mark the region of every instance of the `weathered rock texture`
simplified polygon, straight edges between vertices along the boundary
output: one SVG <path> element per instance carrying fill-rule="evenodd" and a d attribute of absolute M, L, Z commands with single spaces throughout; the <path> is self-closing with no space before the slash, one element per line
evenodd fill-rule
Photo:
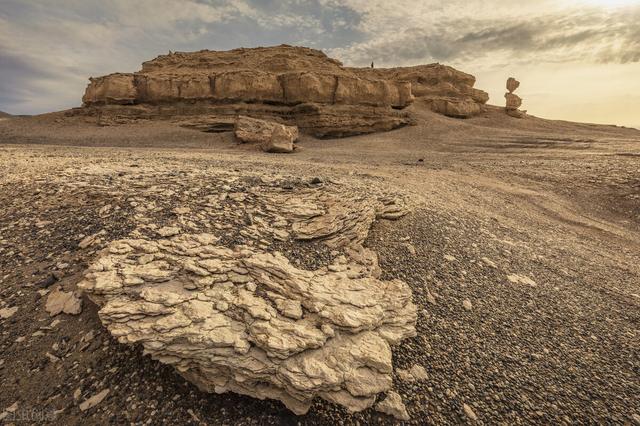
<path fill-rule="evenodd" d="M 189 125 L 209 131 L 228 130 L 233 117 L 240 114 L 260 118 L 274 118 L 284 124 L 296 125 L 304 132 L 320 136 L 340 136 L 392 129 L 412 122 L 411 116 L 399 110 L 411 104 L 416 96 L 432 101 L 434 110 L 448 115 L 464 117 L 477 113 L 488 98 L 486 93 L 473 88 L 475 77 L 439 64 L 391 69 L 347 68 L 318 50 L 283 45 L 276 47 L 183 53 L 172 53 L 144 63 L 140 72 L 126 74 L 118 73 L 91 79 L 83 98 L 85 112 L 129 118 L 182 118 Z"/>
<path fill-rule="evenodd" d="M 241 116 L 236 120 L 234 132 L 236 139 L 242 143 L 258 143 L 264 151 L 278 153 L 288 153 L 294 151 L 294 143 L 298 138 L 298 128 L 295 126 L 287 126 L 270 121 L 251 118 L 249 117 Z"/>
<path fill-rule="evenodd" d="M 471 75 L 457 70 L 451 67 L 439 64 L 425 65 L 384 69 L 374 69 L 370 68 L 354 69 L 359 75 L 395 81 L 403 81 L 411 83 L 411 92 L 413 96 L 431 104 L 431 108 L 436 112 L 449 116 L 459 118 L 468 118 L 478 114 L 482 111 L 482 107 L 489 99 L 489 95 L 484 91 L 474 88 L 475 82 L 475 77 Z"/>
<path fill-rule="evenodd" d="M 240 202 L 252 212 L 250 224 L 239 232 L 259 245 L 226 246 L 217 235 L 204 232 L 181 232 L 179 227 L 167 226 L 156 230 L 156 239 L 137 233 L 130 238 L 112 242 L 101 254 L 79 285 L 100 307 L 100 318 L 109 331 L 123 343 L 139 343 L 154 359 L 175 366 L 177 371 L 204 391 L 220 393 L 230 391 L 255 397 L 280 400 L 295 413 L 305 413 L 316 396 L 358 411 L 372 406 L 378 393 L 388 391 L 392 385 L 391 346 L 415 334 L 416 311 L 409 286 L 400 280 L 381 281 L 376 254 L 361 246 L 375 218 L 398 218 L 407 212 L 402 203 L 391 197 L 364 195 L 318 187 L 291 192 L 275 189 L 229 194 L 209 199 L 206 205 L 217 206 L 226 199 Z M 329 265 L 308 271 L 295 266 L 281 253 L 262 250 L 264 240 L 319 240 L 345 254 L 336 256 Z"/>
<path fill-rule="evenodd" d="M 518 110 L 522 104 L 522 99 L 517 95 L 513 93 L 520 86 L 520 82 L 511 76 L 507 81 L 506 86 L 509 93 L 505 93 L 506 103 L 506 112 L 507 114 L 516 118 L 522 118 L 526 113 L 526 112 Z"/>

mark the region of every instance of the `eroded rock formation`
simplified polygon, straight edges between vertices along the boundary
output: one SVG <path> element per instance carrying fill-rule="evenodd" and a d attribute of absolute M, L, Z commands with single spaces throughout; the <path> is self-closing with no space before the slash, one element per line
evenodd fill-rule
<path fill-rule="evenodd" d="M 175 366 L 177 371 L 204 391 L 221 393 L 230 391 L 255 397 L 280 400 L 295 413 L 305 413 L 316 396 L 357 411 L 371 407 L 379 393 L 389 391 L 392 385 L 391 346 L 415 334 L 416 311 L 409 286 L 400 280 L 381 281 L 376 254 L 362 246 L 371 225 L 378 218 L 395 219 L 407 213 L 403 203 L 394 198 L 320 187 L 293 191 L 269 187 L 247 193 L 226 194 L 224 198 L 239 202 L 252 213 L 250 225 L 240 231 L 253 244 L 231 246 L 216 235 L 206 232 L 184 232 L 177 226 L 154 227 L 156 238 L 136 231 L 130 238 L 112 242 L 92 265 L 79 286 L 100 306 L 99 317 L 109 331 L 122 343 L 139 343 L 154 359 Z M 330 264 L 309 271 L 295 266 L 283 254 L 263 250 L 264 242 L 271 240 L 320 240 L 337 253 Z M 223 199 L 213 197 L 206 205 L 219 206 Z M 189 209 L 179 209 L 184 214 L 199 215 Z"/>
<path fill-rule="evenodd" d="M 475 77 L 438 64 L 393 69 L 347 68 L 318 50 L 283 45 L 276 47 L 183 53 L 170 53 L 144 63 L 139 73 L 118 73 L 91 79 L 83 98 L 86 113 L 135 118 L 170 118 L 207 131 L 228 130 L 237 115 L 274 119 L 288 125 L 296 125 L 304 132 L 319 136 L 341 136 L 393 129 L 411 123 L 411 116 L 401 110 L 411 104 L 416 96 L 431 102 L 434 110 L 448 115 L 464 117 L 476 114 L 488 98 L 486 93 L 473 88 Z"/>
<path fill-rule="evenodd" d="M 520 82 L 511 76 L 507 81 L 506 86 L 508 91 L 505 95 L 506 101 L 506 113 L 511 116 L 517 118 L 522 118 L 526 113 L 526 112 L 518 110 L 522 104 L 522 99 L 517 95 L 513 92 L 520 86 Z"/>
<path fill-rule="evenodd" d="M 234 132 L 236 139 L 242 143 L 255 143 L 260 144 L 262 150 L 266 152 L 281 153 L 291 153 L 294 149 L 294 143 L 298 138 L 298 130 L 296 126 L 287 126 L 270 121 L 251 118 L 249 117 L 239 116 L 235 124 L 235 128 Z"/>
<path fill-rule="evenodd" d="M 468 118 L 478 114 L 482 111 L 482 107 L 490 99 L 487 92 L 474 88 L 476 78 L 471 75 L 457 70 L 451 67 L 439 64 L 425 65 L 384 69 L 374 69 L 370 68 L 352 69 L 359 75 L 389 80 L 410 82 L 412 95 L 430 104 L 433 111 L 456 118 Z"/>

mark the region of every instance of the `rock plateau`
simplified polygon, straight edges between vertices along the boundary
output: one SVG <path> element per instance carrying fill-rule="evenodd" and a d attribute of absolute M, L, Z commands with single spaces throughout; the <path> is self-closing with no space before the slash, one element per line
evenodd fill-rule
<path fill-rule="evenodd" d="M 470 117 L 480 112 L 488 97 L 487 93 L 474 88 L 475 77 L 440 64 L 400 68 L 379 69 L 343 67 L 341 63 L 314 49 L 281 45 L 282 46 L 221 51 L 178 52 L 160 56 L 143 64 L 140 71 L 133 73 L 117 73 L 91 79 L 83 98 L 84 108 L 75 112 L 98 117 L 103 125 L 141 119 L 170 119 L 182 125 L 212 132 L 232 130 L 237 116 L 242 115 L 298 126 L 302 132 L 321 137 L 335 137 L 389 130 L 414 123 L 411 114 L 403 110 L 418 97 L 430 104 L 433 110 L 454 117 Z"/>

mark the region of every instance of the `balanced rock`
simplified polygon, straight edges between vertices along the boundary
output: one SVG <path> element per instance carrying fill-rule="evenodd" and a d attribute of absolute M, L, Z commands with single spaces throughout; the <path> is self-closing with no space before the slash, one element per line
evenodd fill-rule
<path fill-rule="evenodd" d="M 506 108 L 507 110 L 514 109 L 518 109 L 522 104 L 522 100 L 518 95 L 511 93 L 507 93 L 505 94 L 506 102 Z"/>
<path fill-rule="evenodd" d="M 505 110 L 507 114 L 513 117 L 518 118 L 522 118 L 527 114 L 523 111 L 518 110 L 522 104 L 522 99 L 517 95 L 513 93 L 520 86 L 520 82 L 511 76 L 507 81 L 506 86 L 508 91 L 505 95 L 506 101 L 506 106 Z"/>
<path fill-rule="evenodd" d="M 301 131 L 320 137 L 349 135 L 389 130 L 413 123 L 411 116 L 402 110 L 411 104 L 416 96 L 429 102 L 444 99 L 453 102 L 471 102 L 481 106 L 489 100 L 486 92 L 473 88 L 475 81 L 473 76 L 439 64 L 402 68 L 376 69 L 343 67 L 341 63 L 314 49 L 281 45 L 281 46 L 223 51 L 178 52 L 160 56 L 143 64 L 140 71 L 133 73 L 118 73 L 91 79 L 83 98 L 84 108 L 72 113 L 101 117 L 107 123 L 109 116 L 117 116 L 119 121 L 130 119 L 168 119 L 182 125 L 208 131 L 229 131 L 236 115 L 266 118 L 289 125 L 296 125 Z M 478 109 L 466 106 L 464 116 L 477 113 Z"/>

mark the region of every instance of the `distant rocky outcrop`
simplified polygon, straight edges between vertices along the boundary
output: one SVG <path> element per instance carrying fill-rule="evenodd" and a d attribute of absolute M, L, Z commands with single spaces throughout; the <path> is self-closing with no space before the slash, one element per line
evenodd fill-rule
<path fill-rule="evenodd" d="M 0 118 L 11 118 L 12 116 L 12 115 L 2 111 L 0 111 Z"/>
<path fill-rule="evenodd" d="M 382 69 L 363 68 L 353 70 L 360 75 L 370 78 L 388 79 L 394 81 L 402 81 L 411 83 L 411 92 L 413 96 L 429 103 L 434 111 L 448 116 L 459 118 L 468 118 L 478 114 L 482 111 L 482 107 L 489 99 L 488 93 L 475 88 L 475 77 L 448 66 L 437 64 L 429 64 L 410 67 L 405 67 Z"/>
<path fill-rule="evenodd" d="M 297 125 L 302 132 L 321 137 L 345 136 L 394 129 L 414 122 L 409 114 L 403 110 L 418 97 L 431 103 L 435 111 L 455 117 L 467 117 L 478 113 L 489 98 L 486 93 L 473 88 L 475 77 L 439 64 L 402 68 L 379 69 L 343 67 L 341 63 L 314 49 L 284 45 L 274 47 L 212 51 L 170 53 L 144 63 L 140 71 L 133 73 L 117 73 L 91 79 L 83 98 L 84 112 L 104 117 L 117 116 L 120 120 L 168 118 L 207 131 L 226 131 L 231 129 L 237 115 L 271 119 L 286 125 Z"/>
<path fill-rule="evenodd" d="M 517 118 L 522 118 L 527 113 L 524 111 L 520 111 L 519 109 L 522 104 L 522 99 L 517 95 L 513 93 L 520 86 L 520 82 L 511 76 L 507 81 L 506 86 L 509 93 L 505 93 L 506 103 L 506 113 L 511 116 Z"/>

